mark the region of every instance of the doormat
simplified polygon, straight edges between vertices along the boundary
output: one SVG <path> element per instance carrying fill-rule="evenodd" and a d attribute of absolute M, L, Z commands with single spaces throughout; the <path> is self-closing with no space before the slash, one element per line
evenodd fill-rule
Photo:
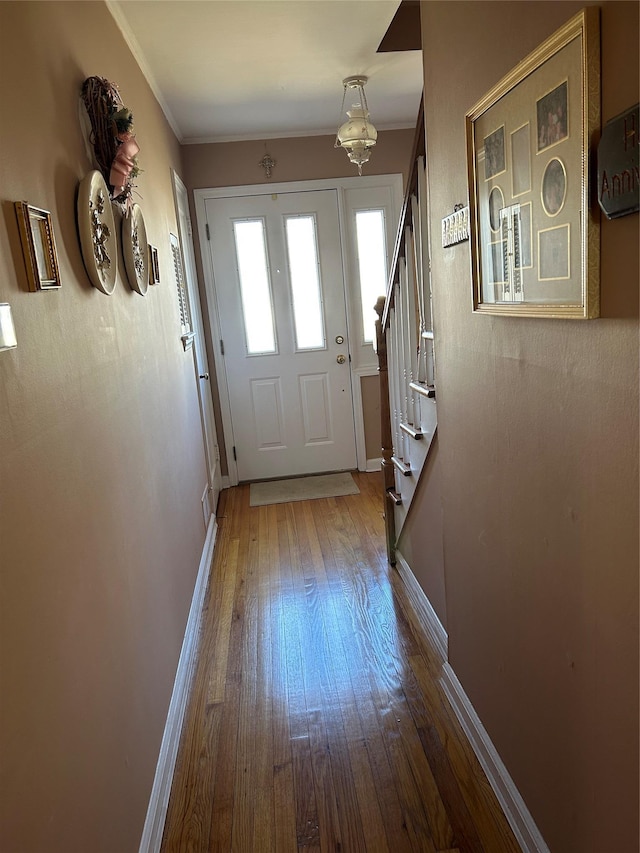
<path fill-rule="evenodd" d="M 258 506 L 295 501 L 359 494 L 358 488 L 349 472 L 343 472 L 334 474 L 304 477 L 282 480 L 254 483 L 250 484 L 250 506 Z"/>

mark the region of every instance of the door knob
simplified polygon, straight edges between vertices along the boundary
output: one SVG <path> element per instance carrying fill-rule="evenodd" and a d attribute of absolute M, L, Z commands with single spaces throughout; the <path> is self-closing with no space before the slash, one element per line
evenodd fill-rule
<path fill-rule="evenodd" d="M 207 373 L 202 373 L 204 374 L 199 374 L 199 378 L 202 379 L 209 380 L 209 374 Z"/>
<path fill-rule="evenodd" d="M 346 356 L 342 354 L 339 354 L 336 359 L 337 363 L 340 364 L 344 364 L 346 361 Z"/>

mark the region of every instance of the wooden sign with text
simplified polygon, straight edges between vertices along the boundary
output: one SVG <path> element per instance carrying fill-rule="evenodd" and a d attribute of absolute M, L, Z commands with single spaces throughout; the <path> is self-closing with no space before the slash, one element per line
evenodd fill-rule
<path fill-rule="evenodd" d="M 638 211 L 640 207 L 640 175 L 639 168 L 640 134 L 639 104 L 607 122 L 598 147 L 598 200 L 601 208 L 609 219 L 620 217 Z"/>

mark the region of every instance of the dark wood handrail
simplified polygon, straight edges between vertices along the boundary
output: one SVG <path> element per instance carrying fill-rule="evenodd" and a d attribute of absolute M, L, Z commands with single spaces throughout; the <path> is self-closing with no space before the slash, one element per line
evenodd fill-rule
<path fill-rule="evenodd" d="M 393 307 L 395 287 L 399 277 L 399 259 L 405 256 L 405 229 L 412 224 L 413 213 L 412 196 L 418 196 L 418 159 L 426 153 L 424 125 L 424 102 L 422 97 L 420 105 L 413 145 L 409 173 L 394 248 L 387 286 L 386 297 L 380 297 L 376 303 L 375 310 L 378 316 L 375 326 L 376 330 L 376 346 L 380 384 L 381 416 L 381 441 L 385 529 L 388 559 L 391 565 L 396 564 L 396 541 L 395 506 L 402 502 L 401 496 L 396 492 L 390 405 L 387 354 L 387 332 L 389 325 L 390 312 Z"/>
<path fill-rule="evenodd" d="M 381 443 L 382 459 L 381 467 L 383 476 L 385 529 L 388 559 L 391 565 L 396 564 L 395 549 L 396 542 L 394 505 L 398 502 L 394 500 L 395 486 L 395 478 L 393 458 L 393 446 L 390 409 L 386 335 L 382 327 L 382 318 L 385 307 L 385 297 L 380 297 L 374 307 L 378 317 L 375 324 L 376 336 L 376 345 L 380 386 Z"/>
<path fill-rule="evenodd" d="M 393 304 L 394 285 L 398 281 L 399 269 L 399 258 L 404 257 L 405 247 L 405 228 L 412 223 L 412 213 L 411 196 L 417 194 L 418 182 L 418 158 L 425 155 L 426 150 L 424 123 L 424 98 L 421 98 L 412 151 L 409 176 L 405 192 L 388 280 L 384 310 L 381 320 L 383 333 L 387 331 L 389 320 L 389 314 Z"/>

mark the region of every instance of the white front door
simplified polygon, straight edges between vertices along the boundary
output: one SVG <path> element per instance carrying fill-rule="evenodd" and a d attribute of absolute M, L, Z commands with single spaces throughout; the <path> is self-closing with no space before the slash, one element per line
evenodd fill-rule
<path fill-rule="evenodd" d="M 233 444 L 239 480 L 245 481 L 356 468 L 356 454 L 343 271 L 337 195 L 335 189 L 233 198 L 207 199 L 205 205 L 232 422 Z"/>

